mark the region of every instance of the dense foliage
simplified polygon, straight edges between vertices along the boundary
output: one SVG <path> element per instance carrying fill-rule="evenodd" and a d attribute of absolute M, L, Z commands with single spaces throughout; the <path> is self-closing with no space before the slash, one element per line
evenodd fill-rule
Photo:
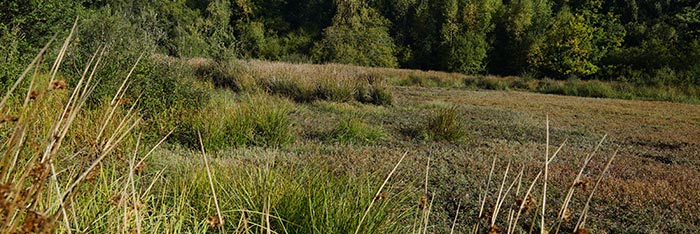
<path fill-rule="evenodd" d="M 289 61 L 294 62 L 337 63 L 439 70 L 473 74 L 522 75 L 560 79 L 591 79 L 614 80 L 646 85 L 700 85 L 700 16 L 700 2 L 689 0 L 652 1 L 648 0 L 388 0 L 306 0 L 294 1 L 272 0 L 204 0 L 143 1 L 125 0 L 46 0 L 38 1 L 9 0 L 0 3 L 0 66 L 0 82 L 4 83 L 14 77 L 36 51 L 57 32 L 65 32 L 77 16 L 82 26 L 78 38 L 91 43 L 83 52 L 94 50 L 101 45 L 108 45 L 115 61 L 132 61 L 140 52 L 155 52 L 178 57 L 209 57 L 220 60 L 234 57 Z M 115 62 L 114 66 L 123 67 L 121 63 Z"/>

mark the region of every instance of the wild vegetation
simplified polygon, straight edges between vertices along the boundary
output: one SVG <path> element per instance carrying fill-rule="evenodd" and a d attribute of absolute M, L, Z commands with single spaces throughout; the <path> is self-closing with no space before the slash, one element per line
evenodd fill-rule
<path fill-rule="evenodd" d="M 554 232 L 697 231 L 695 179 L 697 172 L 698 127 L 692 127 L 700 110 L 691 105 L 570 98 L 514 92 L 487 92 L 443 86 L 393 86 L 413 77 L 432 75 L 426 81 L 449 84 L 454 74 L 328 65 L 300 65 L 254 61 L 236 61 L 225 73 L 215 66 L 200 67 L 192 61 L 158 57 L 143 57 L 132 65 L 110 98 L 90 102 L 104 80 L 97 76 L 104 53 L 97 51 L 74 84 L 72 78 L 34 62 L 4 96 L 0 129 L 2 144 L 2 230 L 21 232 L 196 232 L 248 233 L 253 232 L 327 233 L 485 232 L 506 233 L 548 230 Z M 192 82 L 194 89 L 182 94 L 179 104 L 153 112 L 146 108 L 159 107 L 159 97 L 133 91 L 141 67 L 153 64 L 165 66 L 151 69 L 171 74 L 174 79 Z M 279 79 L 301 86 L 308 84 L 316 91 L 332 74 L 352 82 L 342 82 L 322 98 L 304 99 L 266 87 L 265 77 L 270 79 L 284 73 Z M 363 102 L 349 94 L 376 82 L 384 84 L 382 94 L 391 99 L 390 103 Z M 59 67 L 70 48 L 64 47 L 55 61 Z M 216 80 L 225 78 L 234 85 L 217 86 Z M 556 121 L 551 123 L 542 118 L 547 114 Z M 603 132 L 618 136 L 607 140 Z M 333 91 L 346 96 L 337 100 Z M 42 53 L 35 61 L 46 60 Z M 642 119 L 649 124 L 636 126 Z M 70 36 L 64 46 L 74 41 Z M 659 227 L 658 220 L 668 221 Z"/>
<path fill-rule="evenodd" d="M 697 36 L 697 3 L 689 2 L 616 1 L 466 1 L 458 0 L 402 1 L 60 1 L 0 2 L 0 42 L 0 88 L 0 232 L 5 233 L 183 233 L 540 233 L 700 232 L 700 193 L 700 137 L 697 76 Z M 441 70 L 449 72 L 400 69 L 395 67 Z"/>

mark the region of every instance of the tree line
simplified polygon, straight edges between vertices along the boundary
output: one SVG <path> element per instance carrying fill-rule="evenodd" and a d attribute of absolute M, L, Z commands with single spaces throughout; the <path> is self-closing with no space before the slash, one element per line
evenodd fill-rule
<path fill-rule="evenodd" d="M 594 79 L 629 82 L 647 85 L 700 85 L 700 2 L 693 0 L 368 0 L 166 0 L 5 0 L 0 3 L 0 82 L 10 79 L 56 32 L 65 32 L 77 17 L 80 22 L 78 37 L 85 46 L 75 55 L 86 57 L 99 45 L 108 45 L 115 58 L 123 58 L 146 50 L 178 57 L 251 58 L 294 62 L 335 63 L 448 71 L 470 74 L 519 75 L 538 78 L 565 79 Z"/>

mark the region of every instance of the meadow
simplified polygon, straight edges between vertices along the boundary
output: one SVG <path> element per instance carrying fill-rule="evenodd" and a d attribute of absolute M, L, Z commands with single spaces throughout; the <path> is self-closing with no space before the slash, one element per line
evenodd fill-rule
<path fill-rule="evenodd" d="M 59 50 L 55 58 L 40 53 L 11 88 L 7 87 L 0 105 L 0 196 L 0 228 L 3 232 L 118 233 L 525 233 L 537 232 L 612 233 L 700 232 L 700 142 L 700 109 L 693 98 L 670 89 L 661 101 L 623 100 L 610 98 L 647 99 L 643 91 L 626 91 L 615 84 L 584 81 L 535 81 L 517 77 L 475 77 L 443 72 L 361 67 L 335 64 L 317 65 L 245 60 L 184 59 L 145 55 L 128 67 L 113 90 L 102 90 L 101 77 L 95 77 L 102 57 L 97 51 L 75 78 L 59 72 L 66 49 Z M 149 89 L 137 90 L 139 66 L 160 66 L 181 69 L 160 79 L 191 82 L 176 89 L 187 94 L 203 96 L 194 107 L 171 106 L 156 112 L 160 98 L 180 95 L 171 90 L 154 94 Z M 54 61 L 54 66 L 42 65 L 43 60 Z M 552 93 L 598 97 L 559 96 Z M 93 95 L 104 94 L 107 98 L 93 99 Z M 71 43 L 69 35 L 62 48 Z"/>

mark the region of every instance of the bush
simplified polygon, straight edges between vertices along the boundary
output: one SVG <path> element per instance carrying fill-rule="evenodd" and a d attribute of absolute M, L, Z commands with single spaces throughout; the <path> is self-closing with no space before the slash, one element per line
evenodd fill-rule
<path fill-rule="evenodd" d="M 344 2 L 339 0 L 337 14 L 333 21 L 333 25 L 323 30 L 323 39 L 315 44 L 312 52 L 314 60 L 320 62 L 329 62 L 377 67 L 397 67 L 398 63 L 395 55 L 396 47 L 393 39 L 389 33 L 389 21 L 374 9 L 362 6 L 357 6 L 355 2 L 350 1 Z"/>
<path fill-rule="evenodd" d="M 315 100 L 316 91 L 314 87 L 307 84 L 303 84 L 302 81 L 293 78 L 289 75 L 286 75 L 282 77 L 274 77 L 263 79 L 258 81 L 262 89 L 271 94 L 281 95 L 282 96 L 287 97 L 297 102 L 309 102 Z"/>
<path fill-rule="evenodd" d="M 346 102 L 351 101 L 355 98 L 354 95 L 355 90 L 353 86 L 353 82 L 346 79 L 337 80 L 327 77 L 319 79 L 318 83 L 316 87 L 315 95 L 318 99 L 330 101 L 341 102 Z"/>

